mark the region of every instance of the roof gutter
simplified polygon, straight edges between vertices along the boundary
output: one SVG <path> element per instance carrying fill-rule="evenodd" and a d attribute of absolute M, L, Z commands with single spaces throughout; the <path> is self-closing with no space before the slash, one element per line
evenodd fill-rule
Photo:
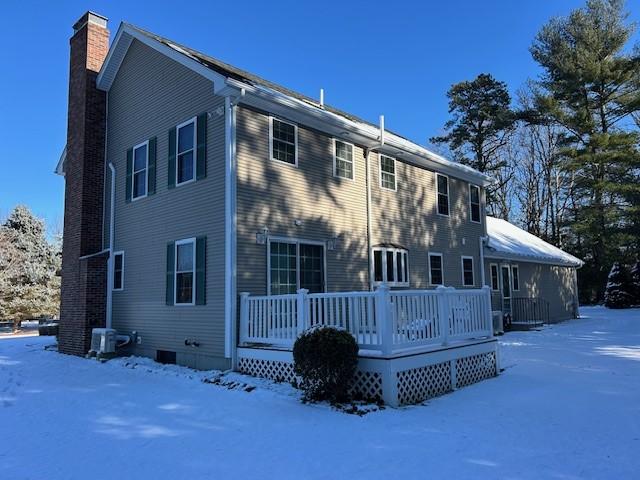
<path fill-rule="evenodd" d="M 450 161 L 430 151 L 396 135 L 370 125 L 354 121 L 301 100 L 297 99 L 263 86 L 254 85 L 231 78 L 227 78 L 226 82 L 229 87 L 245 90 L 247 96 L 252 96 L 267 102 L 287 108 L 294 109 L 320 122 L 333 125 L 363 138 L 363 142 L 367 148 L 385 149 L 392 156 L 401 156 L 404 160 L 408 160 L 403 154 L 411 155 L 414 162 L 431 169 L 443 170 L 453 176 L 484 186 L 490 185 L 494 182 L 493 178 L 464 165 Z"/>

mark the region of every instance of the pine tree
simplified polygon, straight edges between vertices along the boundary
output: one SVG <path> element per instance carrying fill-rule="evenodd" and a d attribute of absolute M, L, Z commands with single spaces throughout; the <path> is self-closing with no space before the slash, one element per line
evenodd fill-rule
<path fill-rule="evenodd" d="M 434 144 L 447 144 L 457 160 L 499 180 L 499 184 L 487 190 L 487 204 L 494 215 L 507 216 L 497 204 L 496 192 L 505 186 L 511 178 L 505 174 L 505 167 L 509 166 L 501 153 L 509 142 L 509 133 L 513 130 L 515 118 L 510 106 L 511 100 L 506 84 L 497 80 L 489 74 L 481 74 L 471 81 L 464 81 L 453 85 L 447 93 L 449 100 L 449 112 L 453 117 L 444 126 L 446 134 L 429 139 Z"/>
<path fill-rule="evenodd" d="M 34 216 L 27 207 L 18 206 L 11 213 L 4 224 L 0 226 L 0 319 L 14 320 L 16 323 L 24 319 L 40 316 L 52 316 L 58 314 L 60 283 L 60 251 L 46 241 L 44 222 Z"/>
<path fill-rule="evenodd" d="M 575 180 L 572 193 L 571 232 L 573 253 L 585 259 L 587 263 L 581 271 L 581 290 L 594 289 L 596 302 L 602 299 L 607 265 L 619 257 L 622 247 L 630 248 L 635 240 L 630 229 L 634 223 L 634 199 L 640 195 L 640 155 L 638 148 L 640 137 L 637 130 L 628 128 L 633 116 L 640 108 L 640 54 L 637 49 L 631 53 L 624 52 L 635 27 L 628 22 L 623 0 L 588 0 L 585 7 L 573 11 L 568 17 L 552 19 L 538 34 L 531 49 L 532 56 L 544 68 L 544 75 L 540 83 L 544 93 L 538 97 L 537 106 L 541 113 L 563 127 L 562 150 L 563 163 Z"/>
<path fill-rule="evenodd" d="M 636 306 L 640 306 L 640 260 L 638 260 L 632 267 L 630 271 L 631 290 L 632 298 L 632 303 Z"/>
<path fill-rule="evenodd" d="M 629 293 L 630 285 L 628 274 L 624 266 L 617 262 L 613 264 L 613 265 L 609 273 L 605 291 L 604 302 L 608 308 L 614 308 L 618 309 L 623 308 L 628 308 L 632 302 L 631 294 Z"/>

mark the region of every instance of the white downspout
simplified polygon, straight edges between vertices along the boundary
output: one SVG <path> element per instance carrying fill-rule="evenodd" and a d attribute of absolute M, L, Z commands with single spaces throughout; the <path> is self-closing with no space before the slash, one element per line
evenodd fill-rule
<path fill-rule="evenodd" d="M 370 290 L 374 291 L 374 269 L 372 259 L 372 230 L 371 226 L 372 222 L 371 205 L 371 186 L 370 163 L 369 157 L 372 150 L 380 148 L 384 145 L 384 115 L 380 115 L 380 138 L 379 136 L 380 143 L 379 145 L 365 149 L 365 154 L 366 186 L 366 197 L 367 219 L 367 241 L 368 253 L 367 251 L 369 274 L 369 282 Z"/>
<path fill-rule="evenodd" d="M 114 246 L 113 247 L 114 239 L 115 197 L 115 179 L 116 171 L 114 165 L 110 162 L 108 165 L 111 173 L 110 186 L 110 205 L 109 236 L 109 248 L 107 284 L 106 324 L 106 328 L 112 328 L 112 309 L 114 270 L 114 260 L 113 256 Z"/>
<path fill-rule="evenodd" d="M 242 89 L 234 99 L 230 96 L 225 96 L 225 238 L 225 316 L 226 320 L 225 325 L 225 356 L 231 359 L 231 369 L 237 370 L 237 327 L 236 323 L 237 311 L 236 284 L 236 230 L 237 226 L 236 209 L 236 179 L 237 175 L 236 154 L 236 106 L 245 94 L 246 90 Z"/>

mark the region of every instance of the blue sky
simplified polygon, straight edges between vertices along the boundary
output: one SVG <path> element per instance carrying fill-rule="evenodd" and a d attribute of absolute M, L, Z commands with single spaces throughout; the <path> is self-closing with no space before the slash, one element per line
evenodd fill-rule
<path fill-rule="evenodd" d="M 576 0 L 498 0 L 481 2 L 476 0 L 450 0 L 446 2 L 396 1 L 380 7 L 369 1 L 278 2 L 274 1 L 194 2 L 156 1 L 155 2 L 113 1 L 5 2 L 0 22 L 0 135 L 0 219 L 19 203 L 25 203 L 52 225 L 62 225 L 64 180 L 52 173 L 65 142 L 68 69 L 68 41 L 73 23 L 89 8 L 108 17 L 112 37 L 122 19 L 200 50 L 307 95 L 317 96 L 320 88 L 325 88 L 325 102 L 374 122 L 384 113 L 387 127 L 422 144 L 439 132 L 448 117 L 446 93 L 451 84 L 487 72 L 508 83 L 512 92 L 540 71 L 527 51 L 537 31 L 551 16 L 564 15 L 584 2 Z M 627 1 L 632 20 L 639 20 L 640 0 Z"/>

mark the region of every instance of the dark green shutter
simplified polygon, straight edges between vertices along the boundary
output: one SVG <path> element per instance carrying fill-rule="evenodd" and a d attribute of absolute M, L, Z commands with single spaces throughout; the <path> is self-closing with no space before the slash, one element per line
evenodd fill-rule
<path fill-rule="evenodd" d="M 176 128 L 174 127 L 169 130 L 168 135 L 168 188 L 174 188 L 176 183 Z"/>
<path fill-rule="evenodd" d="M 128 148 L 126 155 L 126 188 L 125 197 L 127 203 L 131 202 L 132 190 L 132 181 L 133 159 L 133 148 Z"/>
<path fill-rule="evenodd" d="M 206 144 L 207 122 L 207 112 L 200 114 L 197 118 L 197 160 L 196 167 L 197 179 L 202 179 L 206 177 Z"/>
<path fill-rule="evenodd" d="M 206 305 L 206 237 L 198 237 L 196 240 L 196 305 Z"/>
<path fill-rule="evenodd" d="M 175 257 L 175 246 L 174 242 L 167 243 L 166 266 L 166 305 L 174 305 L 174 279 Z"/>
<path fill-rule="evenodd" d="M 148 164 L 148 195 L 155 194 L 156 188 L 156 148 L 157 142 L 156 137 L 152 137 L 154 138 L 149 139 Z"/>

